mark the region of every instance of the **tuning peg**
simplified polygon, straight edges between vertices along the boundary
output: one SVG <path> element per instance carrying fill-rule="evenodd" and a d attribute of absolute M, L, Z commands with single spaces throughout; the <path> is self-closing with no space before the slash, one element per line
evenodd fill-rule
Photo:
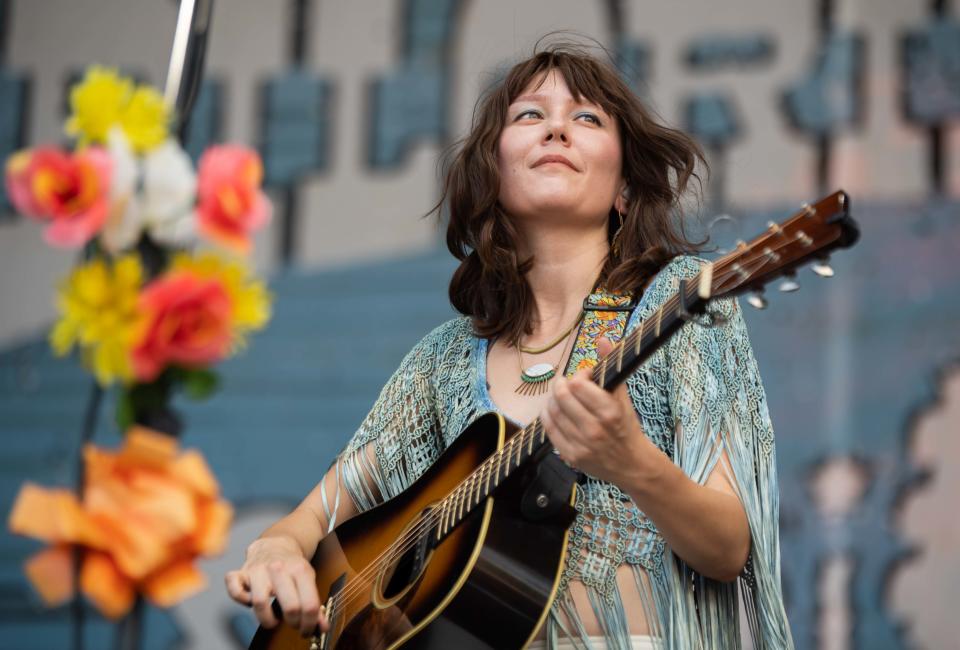
<path fill-rule="evenodd" d="M 747 303 L 758 310 L 764 310 L 768 305 L 768 300 L 764 297 L 762 289 L 749 293 L 746 299 Z"/>
<path fill-rule="evenodd" d="M 829 278 L 834 276 L 834 271 L 829 264 L 829 258 L 825 258 L 812 264 L 811 267 L 812 271 L 821 277 Z"/>
<path fill-rule="evenodd" d="M 796 279 L 795 273 L 791 271 L 785 275 L 784 279 L 779 286 L 780 292 L 788 293 L 797 291 L 800 287 L 799 283 Z"/>

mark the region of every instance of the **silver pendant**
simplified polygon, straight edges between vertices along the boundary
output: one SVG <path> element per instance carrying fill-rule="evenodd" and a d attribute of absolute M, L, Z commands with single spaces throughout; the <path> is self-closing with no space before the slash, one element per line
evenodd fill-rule
<path fill-rule="evenodd" d="M 537 395 L 541 394 L 547 390 L 549 380 L 555 376 L 556 372 L 555 367 L 547 363 L 540 363 L 529 367 L 521 372 L 521 383 L 515 390 L 518 394 L 525 395 Z"/>

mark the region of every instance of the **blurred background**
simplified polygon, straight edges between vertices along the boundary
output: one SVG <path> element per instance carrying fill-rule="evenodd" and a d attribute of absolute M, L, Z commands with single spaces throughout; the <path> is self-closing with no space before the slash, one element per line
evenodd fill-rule
<path fill-rule="evenodd" d="M 831 260 L 837 276 L 826 280 L 804 270 L 797 294 L 768 290 L 769 310 L 746 313 L 776 432 L 781 494 L 782 570 L 788 610 L 797 648 L 960 648 L 954 614 L 960 593 L 960 192 L 960 3 L 956 0 L 675 0 L 668 3 L 645 0 L 219 0 L 213 3 L 205 71 L 185 143 L 192 154 L 227 139 L 258 147 L 276 212 L 270 227 L 258 234 L 256 263 L 275 295 L 275 318 L 244 355 L 223 365 L 223 391 L 207 403 L 184 403 L 184 446 L 202 449 L 237 513 L 227 555 L 203 564 L 211 586 L 170 611 L 150 609 L 145 622 L 146 648 L 245 648 L 255 620 L 225 597 L 221 575 L 242 563 L 245 545 L 309 491 L 356 427 L 404 353 L 431 328 L 452 316 L 445 285 L 454 266 L 434 217 L 422 218 L 438 199 L 438 155 L 466 133 L 477 95 L 551 30 L 572 30 L 607 47 L 630 84 L 667 122 L 693 133 L 706 148 L 713 170 L 700 219 L 722 249 L 837 188 L 848 190 L 863 239 Z M 0 498 L 5 518 L 22 481 L 70 486 L 91 382 L 74 359 L 54 359 L 45 338 L 54 316 L 52 289 L 70 268 L 71 258 L 42 244 L 37 225 L 15 215 L 0 189 Z M 39 143 L 63 144 L 68 88 L 90 62 L 113 65 L 143 81 L 163 86 L 179 6 L 175 0 L 0 0 L 0 157 Z M 5 533 L 0 538 L 0 648 L 62 648 L 70 637 L 69 609 L 45 610 L 24 579 L 20 564 L 40 544 Z M 109 393 L 97 421 L 96 442 L 113 447 L 120 440 Z M 113 631 L 92 613 L 86 632 L 90 648 L 110 647 Z"/>

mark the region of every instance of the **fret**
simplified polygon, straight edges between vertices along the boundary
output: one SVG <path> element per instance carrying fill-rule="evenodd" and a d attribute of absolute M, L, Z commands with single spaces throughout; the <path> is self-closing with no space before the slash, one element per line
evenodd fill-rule
<path fill-rule="evenodd" d="M 642 345 L 643 334 L 644 332 L 645 320 L 640 320 L 640 327 L 636 343 L 634 347 L 634 351 L 635 355 L 639 355 Z"/>
<path fill-rule="evenodd" d="M 601 361 L 600 374 L 600 378 L 599 385 L 601 388 L 605 388 L 606 379 L 607 379 L 606 375 L 607 367 L 607 359 L 606 357 Z"/>
<path fill-rule="evenodd" d="M 463 491 L 462 486 L 456 489 L 458 495 L 457 500 L 456 508 L 455 521 L 459 522 L 462 518 L 463 504 L 466 496 Z"/>
<path fill-rule="evenodd" d="M 519 467 L 521 460 L 521 453 L 523 448 L 522 439 L 518 442 L 520 443 L 516 445 L 516 456 L 515 467 Z M 514 437 L 522 437 L 522 432 Z"/>
<path fill-rule="evenodd" d="M 494 477 L 494 483 L 495 487 L 499 485 L 500 474 L 501 472 L 501 468 L 502 450 L 498 450 L 495 454 L 496 462 L 496 469 Z"/>
<path fill-rule="evenodd" d="M 466 478 L 462 486 L 464 493 L 463 504 L 462 509 L 469 513 L 472 502 L 472 488 L 471 483 L 473 476 L 472 474 Z"/>
<path fill-rule="evenodd" d="M 663 311 L 663 306 L 657 312 L 656 324 L 655 329 L 655 337 L 659 337 L 661 330 L 661 322 Z"/>
<path fill-rule="evenodd" d="M 450 519 L 450 498 L 449 496 L 443 500 L 443 513 L 441 521 L 442 526 L 441 526 L 443 535 L 447 533 L 449 529 Z"/>
<path fill-rule="evenodd" d="M 699 297 L 705 300 L 709 299 L 712 294 L 712 287 L 714 271 L 714 263 L 706 263 L 699 274 L 698 293 Z"/>
<path fill-rule="evenodd" d="M 625 346 L 621 343 L 617 347 L 617 362 L 616 369 L 618 373 L 622 370 L 623 355 L 623 351 Z"/>
<path fill-rule="evenodd" d="M 478 504 L 481 500 L 481 482 L 478 476 L 472 475 L 471 479 L 473 482 L 473 489 L 475 492 L 472 502 L 471 507 Z"/>
<path fill-rule="evenodd" d="M 490 481 L 491 471 L 492 465 L 490 459 L 484 463 L 484 468 L 486 475 L 485 493 L 489 495 L 490 493 Z"/>
<path fill-rule="evenodd" d="M 439 540 L 445 532 L 444 526 L 445 514 L 446 509 L 445 506 L 445 500 L 441 500 L 439 504 L 439 523 L 437 527 L 437 539 Z"/>
<path fill-rule="evenodd" d="M 515 438 L 511 438 L 507 443 L 503 451 L 505 452 L 504 455 L 506 460 L 503 477 L 506 478 L 509 476 L 510 468 L 510 454 L 512 450 L 512 446 Z"/>
<path fill-rule="evenodd" d="M 533 429 L 524 428 L 524 435 L 528 438 L 528 442 L 527 455 L 531 457 L 533 453 L 534 433 Z"/>

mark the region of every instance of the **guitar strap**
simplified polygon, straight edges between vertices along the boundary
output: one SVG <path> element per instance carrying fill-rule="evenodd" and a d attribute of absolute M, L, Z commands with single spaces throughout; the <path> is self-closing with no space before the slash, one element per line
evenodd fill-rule
<path fill-rule="evenodd" d="M 618 295 L 604 290 L 598 286 L 584 301 L 583 308 L 586 312 L 580 326 L 564 373 L 567 377 L 584 368 L 593 368 L 599 361 L 597 342 L 600 337 L 605 336 L 614 344 L 620 341 L 630 317 L 637 304 L 630 294 Z"/>
<path fill-rule="evenodd" d="M 597 342 L 600 337 L 605 336 L 613 343 L 620 342 L 630 317 L 637 304 L 631 295 L 620 295 L 608 292 L 598 287 L 584 301 L 583 307 L 585 314 L 578 331 L 564 374 L 568 377 L 580 369 L 595 367 L 599 361 Z M 563 462 L 555 453 L 547 453 L 535 464 L 530 481 L 521 500 L 521 511 L 526 518 L 536 521 L 557 517 L 573 517 L 568 502 L 573 483 L 584 483 L 586 475 Z"/>

